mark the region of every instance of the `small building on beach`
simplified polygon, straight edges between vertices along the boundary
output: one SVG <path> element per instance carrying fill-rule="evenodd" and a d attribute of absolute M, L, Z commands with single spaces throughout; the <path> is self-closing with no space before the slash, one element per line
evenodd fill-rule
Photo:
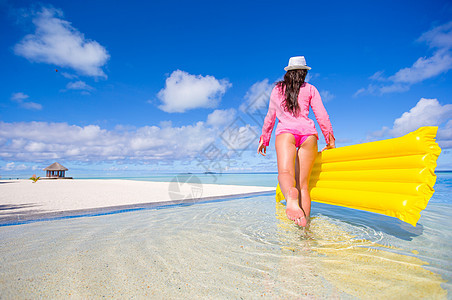
<path fill-rule="evenodd" d="M 67 177 L 65 176 L 65 172 L 69 169 L 65 167 L 57 162 L 54 163 L 42 170 L 46 171 L 46 177 L 44 178 L 51 179 L 72 179 L 72 177 Z"/>

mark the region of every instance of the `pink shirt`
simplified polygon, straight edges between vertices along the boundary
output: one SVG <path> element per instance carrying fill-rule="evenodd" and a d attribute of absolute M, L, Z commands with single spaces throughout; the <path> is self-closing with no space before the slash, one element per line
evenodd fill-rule
<path fill-rule="evenodd" d="M 293 116 L 290 112 L 286 112 L 283 107 L 284 96 L 282 95 L 278 86 L 275 86 L 272 91 L 270 98 L 269 109 L 264 121 L 261 138 L 265 146 L 268 146 L 273 128 L 277 117 L 279 121 L 276 130 L 276 135 L 287 132 L 302 135 L 316 135 L 318 139 L 318 134 L 313 120 L 308 118 L 309 111 L 309 107 L 311 107 L 319 124 L 327 144 L 329 143 L 329 134 L 334 136 L 332 126 L 327 113 L 325 109 L 318 91 L 314 86 L 308 83 L 304 83 L 301 87 L 298 97 L 298 102 L 300 110 L 298 116 Z"/>

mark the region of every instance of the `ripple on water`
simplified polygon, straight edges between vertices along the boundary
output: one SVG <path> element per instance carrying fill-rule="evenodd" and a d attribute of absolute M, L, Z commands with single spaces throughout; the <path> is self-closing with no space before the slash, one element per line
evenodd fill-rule
<path fill-rule="evenodd" d="M 400 240 L 365 223 L 357 223 L 320 213 L 314 213 L 310 230 L 301 230 L 285 217 L 284 206 L 275 203 L 272 196 L 261 196 L 216 203 L 208 203 L 157 210 L 146 210 L 114 215 L 36 223 L 2 228 L 0 239 L 2 294 L 6 298 L 58 297 L 73 296 L 81 297 L 120 296 L 175 298 L 231 298 L 265 296 L 272 298 L 293 298 L 304 296 L 323 298 L 353 298 L 407 296 L 421 297 L 430 296 L 444 297 L 445 291 L 440 287 L 441 277 L 422 267 L 425 263 L 404 246 L 415 241 Z M 430 231 L 430 225 L 426 221 L 425 230 Z"/>

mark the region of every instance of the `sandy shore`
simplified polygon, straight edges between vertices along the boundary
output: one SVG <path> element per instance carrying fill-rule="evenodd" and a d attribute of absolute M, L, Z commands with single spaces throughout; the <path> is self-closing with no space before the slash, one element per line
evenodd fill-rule
<path fill-rule="evenodd" d="M 224 199 L 232 197 L 256 195 L 274 191 L 274 187 L 243 186 L 187 183 L 183 184 L 164 182 L 156 182 L 110 179 L 112 180 L 89 179 L 90 180 L 41 180 L 35 183 L 29 180 L 8 181 L 4 180 L 0 181 L 0 225 L 24 223 L 35 220 L 71 216 L 116 212 L 124 210 L 136 209 L 184 203 L 190 203 Z"/>

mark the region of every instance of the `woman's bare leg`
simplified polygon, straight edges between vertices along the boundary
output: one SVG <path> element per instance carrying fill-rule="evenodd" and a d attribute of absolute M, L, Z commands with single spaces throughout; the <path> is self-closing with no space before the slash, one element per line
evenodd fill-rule
<path fill-rule="evenodd" d="M 295 160 L 297 152 L 295 144 L 295 139 L 291 133 L 284 133 L 276 136 L 276 146 L 278 169 L 278 179 L 281 190 L 286 200 L 286 214 L 289 219 L 294 221 L 298 226 L 306 226 L 307 221 L 304 213 L 299 204 L 299 192 L 296 187 L 295 174 Z"/>
<path fill-rule="evenodd" d="M 308 137 L 298 149 L 297 158 L 297 177 L 296 175 L 298 181 L 297 186 L 299 190 L 300 194 L 300 203 L 301 207 L 305 213 L 308 220 L 310 216 L 311 206 L 311 200 L 308 188 L 311 171 L 316 158 L 318 152 L 317 143 L 317 137 L 313 135 Z"/>
<path fill-rule="evenodd" d="M 297 152 L 295 162 L 295 175 L 296 187 L 298 191 L 299 206 L 302 207 L 301 202 L 300 184 L 299 178 L 300 172 L 299 160 L 298 153 L 298 149 Z"/>

